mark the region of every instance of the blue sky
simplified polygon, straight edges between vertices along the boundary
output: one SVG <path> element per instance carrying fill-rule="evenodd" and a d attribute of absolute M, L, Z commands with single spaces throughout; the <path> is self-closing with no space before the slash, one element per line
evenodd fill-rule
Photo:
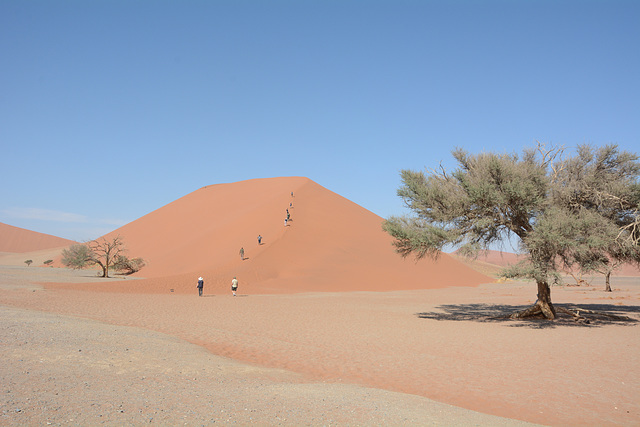
<path fill-rule="evenodd" d="M 623 149 L 640 153 L 640 1 L 536 1 L 301 0 L 169 1 L 76 1 L 0 0 L 0 179 L 0 222 L 75 240 L 90 240 L 140 217 L 206 185 L 277 176 L 305 176 L 383 217 L 403 213 L 402 203 L 396 195 L 400 169 L 421 169 L 438 165 L 453 166 L 450 150 L 518 152 L 538 141 L 574 148 L 577 144 L 618 144 Z"/>

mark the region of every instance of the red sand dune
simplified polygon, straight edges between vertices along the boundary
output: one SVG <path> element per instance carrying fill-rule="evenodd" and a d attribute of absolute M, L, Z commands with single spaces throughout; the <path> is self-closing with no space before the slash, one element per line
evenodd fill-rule
<path fill-rule="evenodd" d="M 477 258 L 479 260 L 502 267 L 505 267 L 510 265 L 515 264 L 521 260 L 523 257 L 513 253 L 491 250 L 487 250 L 480 253 Z"/>
<path fill-rule="evenodd" d="M 515 264 L 524 258 L 524 256 L 512 253 L 492 250 L 481 251 L 476 259 L 474 260 L 500 267 L 496 271 L 502 268 Z M 620 276 L 631 277 L 640 276 L 640 269 L 634 264 L 627 263 L 622 265 L 611 274 L 614 276 Z M 599 273 L 592 273 L 588 275 L 599 275 Z M 460 257 L 460 254 L 455 256 Z"/>
<path fill-rule="evenodd" d="M 23 253 L 69 246 L 77 242 L 46 234 L 28 230 L 2 223 L 0 223 L 0 252 L 19 253 Z"/>
<path fill-rule="evenodd" d="M 90 286 L 103 290 L 141 292 L 194 292 L 198 276 L 204 276 L 207 292 L 227 292 L 233 277 L 238 276 L 241 293 L 290 293 L 314 291 L 379 291 L 441 288 L 449 286 L 473 286 L 493 280 L 445 254 L 436 261 L 403 259 L 393 251 L 392 240 L 381 228 L 382 218 L 306 178 L 287 177 L 244 181 L 203 187 L 108 234 L 107 238 L 119 235 L 123 238 L 131 256 L 144 258 L 148 265 L 137 274 L 148 279 Z M 283 226 L 287 207 L 292 215 L 288 226 Z M 240 260 L 239 249 L 245 248 L 245 261 Z M 263 245 L 256 244 L 258 234 L 263 235 Z"/>
<path fill-rule="evenodd" d="M 625 276 L 629 277 L 636 276 L 640 276 L 640 269 L 638 266 L 631 264 L 623 264 L 619 269 L 615 270 L 612 274 L 614 276 Z"/>

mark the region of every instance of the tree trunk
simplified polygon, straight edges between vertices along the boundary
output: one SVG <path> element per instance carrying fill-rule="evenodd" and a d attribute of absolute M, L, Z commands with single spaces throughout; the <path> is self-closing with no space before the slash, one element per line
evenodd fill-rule
<path fill-rule="evenodd" d="M 100 266 L 102 270 L 102 277 L 107 278 L 108 276 L 108 266 L 101 262 L 96 260 L 97 261 L 93 261 Z"/>
<path fill-rule="evenodd" d="M 552 320 L 556 318 L 556 312 L 554 307 L 551 301 L 551 294 L 549 284 L 545 281 L 537 281 L 538 289 L 538 299 L 535 305 L 539 306 L 542 313 L 547 319 Z"/>
<path fill-rule="evenodd" d="M 534 305 L 520 312 L 515 313 L 510 316 L 512 318 L 524 318 L 534 316 L 541 313 L 546 318 L 553 321 L 556 317 L 556 312 L 551 300 L 550 287 L 546 281 L 537 281 L 538 289 L 538 299 Z"/>
<path fill-rule="evenodd" d="M 610 281 L 611 271 L 608 271 L 605 276 L 605 291 L 608 292 L 612 292 L 612 290 L 610 286 Z"/>

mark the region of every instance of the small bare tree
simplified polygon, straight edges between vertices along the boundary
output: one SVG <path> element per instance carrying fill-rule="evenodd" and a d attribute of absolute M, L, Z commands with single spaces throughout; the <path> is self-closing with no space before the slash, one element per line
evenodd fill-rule
<path fill-rule="evenodd" d="M 104 237 L 100 239 L 88 242 L 88 246 L 93 254 L 93 262 L 101 267 L 103 272 L 102 277 L 109 278 L 109 269 L 114 266 L 125 250 L 123 240 L 119 235 L 108 240 Z"/>
<path fill-rule="evenodd" d="M 604 268 L 597 271 L 605 275 L 605 292 L 612 292 L 612 289 L 610 285 L 610 279 L 612 272 L 621 266 L 624 262 L 620 261 L 613 260 L 606 264 L 605 264 Z"/>
<path fill-rule="evenodd" d="M 602 256 L 586 268 L 583 269 L 592 272 L 596 272 L 604 275 L 605 279 L 605 292 L 612 292 L 611 283 L 611 274 L 627 262 L 629 262 L 629 256 L 624 256 L 620 253 L 617 258 L 609 256 Z M 626 248 L 628 252 L 634 251 L 640 251 L 640 246 L 635 248 L 631 247 Z M 619 247 L 617 249 L 619 253 L 625 250 L 625 248 Z"/>
<path fill-rule="evenodd" d="M 576 286 L 580 286 L 584 285 L 589 286 L 589 282 L 587 280 L 583 279 L 583 272 L 579 271 L 576 276 L 573 271 L 568 271 L 567 274 L 571 276 L 572 276 L 576 283 L 575 287 Z"/>

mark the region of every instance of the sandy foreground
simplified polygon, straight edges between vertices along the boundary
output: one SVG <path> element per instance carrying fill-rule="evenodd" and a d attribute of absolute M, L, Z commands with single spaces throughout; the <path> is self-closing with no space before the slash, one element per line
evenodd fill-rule
<path fill-rule="evenodd" d="M 640 323 L 600 321 L 584 326 L 568 320 L 551 323 L 489 320 L 493 316 L 535 302 L 535 285 L 521 282 L 417 291 L 255 295 L 241 285 L 239 297 L 218 293 L 198 297 L 194 284 L 193 295 L 91 292 L 92 273 L 37 267 L 0 266 L 0 384 L 0 425 L 142 425 L 258 424 L 263 425 L 522 425 L 526 422 L 550 425 L 640 425 Z M 640 278 L 615 278 L 613 293 L 606 294 L 601 286 L 552 288 L 555 304 L 570 303 L 640 319 Z M 66 282 L 62 285 L 37 283 Z"/>

